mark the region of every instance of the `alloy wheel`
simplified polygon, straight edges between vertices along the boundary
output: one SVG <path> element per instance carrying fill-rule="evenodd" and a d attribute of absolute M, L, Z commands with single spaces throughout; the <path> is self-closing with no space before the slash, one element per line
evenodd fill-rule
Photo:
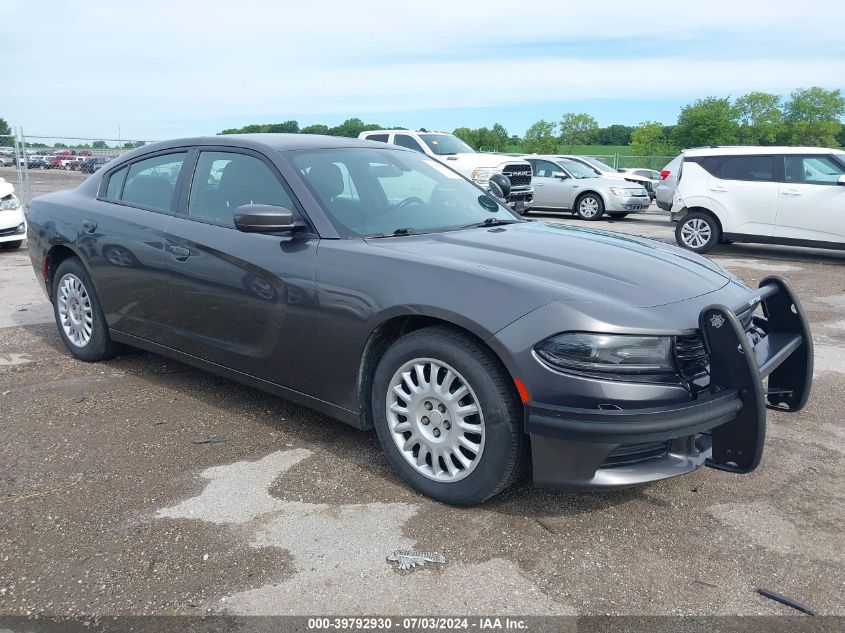
<path fill-rule="evenodd" d="M 478 398 L 467 380 L 456 369 L 441 361 L 429 358 L 418 358 L 405 363 L 393 375 L 386 398 L 386 411 L 390 434 L 403 457 L 418 473 L 437 482 L 452 483 L 467 477 L 478 465 L 484 449 L 485 425 Z"/>
<path fill-rule="evenodd" d="M 60 317 L 60 324 L 68 340 L 75 346 L 80 348 L 84 347 L 90 342 L 93 330 L 93 311 L 90 297 L 83 283 L 76 275 L 68 273 L 62 277 L 59 283 L 57 296 L 58 310 Z"/>
<path fill-rule="evenodd" d="M 693 218 L 684 223 L 681 229 L 680 236 L 683 243 L 688 247 L 694 249 L 699 249 L 705 246 L 712 237 L 712 230 L 709 224 L 705 221 L 699 218 Z"/>
<path fill-rule="evenodd" d="M 579 212 L 582 217 L 587 218 L 592 218 L 599 212 L 599 204 L 597 200 L 591 196 L 587 196 L 580 201 L 579 206 Z"/>

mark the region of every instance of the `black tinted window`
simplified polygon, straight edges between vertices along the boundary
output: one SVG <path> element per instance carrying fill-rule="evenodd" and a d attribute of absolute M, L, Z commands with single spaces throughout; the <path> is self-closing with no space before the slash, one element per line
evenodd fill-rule
<path fill-rule="evenodd" d="M 394 144 L 420 152 L 423 152 L 423 150 L 419 143 L 412 137 L 408 135 L 404 134 L 396 134 L 394 137 Z"/>
<path fill-rule="evenodd" d="M 775 162 L 773 156 L 715 156 L 702 158 L 700 165 L 712 175 L 720 179 L 733 180 L 770 182 L 774 180 L 774 166 Z"/>
<path fill-rule="evenodd" d="M 186 154 L 186 152 L 162 155 L 132 163 L 129 168 L 121 200 L 128 203 L 160 211 L 173 211 L 175 186 Z"/>
<path fill-rule="evenodd" d="M 119 199 L 120 193 L 124 183 L 128 169 L 128 167 L 125 167 L 111 174 L 108 181 L 105 197 L 110 200 L 115 200 Z"/>
<path fill-rule="evenodd" d="M 382 142 L 388 142 L 389 134 L 372 134 L 372 135 L 365 136 L 366 140 Z"/>
<path fill-rule="evenodd" d="M 207 220 L 234 227 L 233 218 L 235 210 L 240 206 L 248 204 L 266 204 L 294 209 L 292 200 L 272 170 L 261 160 L 252 156 L 237 153 L 208 151 L 200 153 L 191 186 L 188 208 L 188 216 Z"/>

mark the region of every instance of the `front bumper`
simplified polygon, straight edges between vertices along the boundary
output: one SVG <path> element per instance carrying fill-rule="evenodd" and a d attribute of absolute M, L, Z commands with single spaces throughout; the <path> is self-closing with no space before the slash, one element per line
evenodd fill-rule
<path fill-rule="evenodd" d="M 17 209 L 4 211 L 0 210 L 0 242 L 16 241 L 25 239 L 26 235 L 26 221 L 22 205 Z"/>
<path fill-rule="evenodd" d="M 624 197 L 609 195 L 607 203 L 606 211 L 633 212 L 647 211 L 651 201 L 648 196 L 640 196 Z"/>
<path fill-rule="evenodd" d="M 738 473 L 752 472 L 760 462 L 765 442 L 766 407 L 788 412 L 800 410 L 806 402 L 811 388 L 813 365 L 813 346 L 807 321 L 797 297 L 785 280 L 775 276 L 762 280 L 759 289 L 733 310 L 717 303 L 700 311 L 699 326 L 709 357 L 710 384 L 706 392 L 689 402 L 654 407 L 643 401 L 642 408 L 627 402 L 625 409 L 609 405 L 599 409 L 570 408 L 533 402 L 526 404 L 526 430 L 531 436 L 534 482 L 540 485 L 582 488 L 630 486 L 687 473 L 703 465 Z M 764 317 L 753 316 L 754 328 L 761 334 L 753 347 L 737 315 L 750 313 L 762 302 Z M 768 378 L 767 390 L 762 384 Z"/>
<path fill-rule="evenodd" d="M 510 208 L 517 211 L 523 211 L 531 207 L 534 192 L 532 187 L 526 189 L 512 189 L 507 199 L 507 203 Z"/>

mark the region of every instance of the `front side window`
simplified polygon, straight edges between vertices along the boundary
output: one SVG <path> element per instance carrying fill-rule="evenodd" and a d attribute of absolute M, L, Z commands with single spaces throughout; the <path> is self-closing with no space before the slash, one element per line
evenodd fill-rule
<path fill-rule="evenodd" d="M 437 161 L 417 153 L 365 148 L 339 148 L 335 149 L 305 150 L 286 153 L 340 234 L 345 237 L 390 234 L 399 229 L 420 233 L 453 230 L 494 217 L 506 221 L 519 221 L 508 210 L 465 179 Z"/>
<path fill-rule="evenodd" d="M 161 155 L 132 163 L 129 167 L 122 193 L 120 200 L 126 203 L 158 211 L 171 212 L 174 208 L 174 196 L 177 180 L 186 156 L 185 152 Z"/>
<path fill-rule="evenodd" d="M 249 155 L 231 152 L 203 151 L 199 156 L 192 181 L 188 205 L 188 217 L 214 222 L 229 227 L 234 226 L 233 218 L 237 207 L 248 204 L 266 204 L 293 209 L 293 203 L 290 197 L 274 173 L 262 160 Z"/>
<path fill-rule="evenodd" d="M 394 144 L 423 153 L 423 149 L 416 140 L 412 137 L 408 135 L 404 134 L 395 134 L 394 139 Z"/>
<path fill-rule="evenodd" d="M 529 161 L 532 165 L 535 177 L 553 177 L 554 173 L 563 171 L 560 167 L 546 160 L 533 160 Z"/>
<path fill-rule="evenodd" d="M 387 143 L 389 136 L 388 134 L 372 134 L 365 137 L 366 140 L 382 142 Z"/>
<path fill-rule="evenodd" d="M 830 185 L 836 184 L 841 176 L 845 174 L 845 168 L 827 156 L 784 156 L 784 181 L 791 183 Z"/>

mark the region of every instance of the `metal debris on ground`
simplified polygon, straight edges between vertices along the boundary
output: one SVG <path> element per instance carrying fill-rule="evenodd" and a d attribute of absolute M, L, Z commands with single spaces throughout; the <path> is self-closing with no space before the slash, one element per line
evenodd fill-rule
<path fill-rule="evenodd" d="M 758 588 L 757 593 L 765 597 L 790 607 L 811 616 L 816 616 L 815 612 L 809 607 L 783 594 L 774 591 Z"/>
<path fill-rule="evenodd" d="M 446 564 L 446 558 L 438 553 L 414 550 L 396 550 L 386 558 L 388 562 L 399 562 L 399 570 L 405 570 L 413 568 L 417 566 L 422 566 L 427 562 Z"/>
<path fill-rule="evenodd" d="M 220 436 L 207 436 L 209 437 L 199 439 L 192 442 L 195 444 L 211 444 L 224 442 L 228 441 L 228 438 Z"/>

